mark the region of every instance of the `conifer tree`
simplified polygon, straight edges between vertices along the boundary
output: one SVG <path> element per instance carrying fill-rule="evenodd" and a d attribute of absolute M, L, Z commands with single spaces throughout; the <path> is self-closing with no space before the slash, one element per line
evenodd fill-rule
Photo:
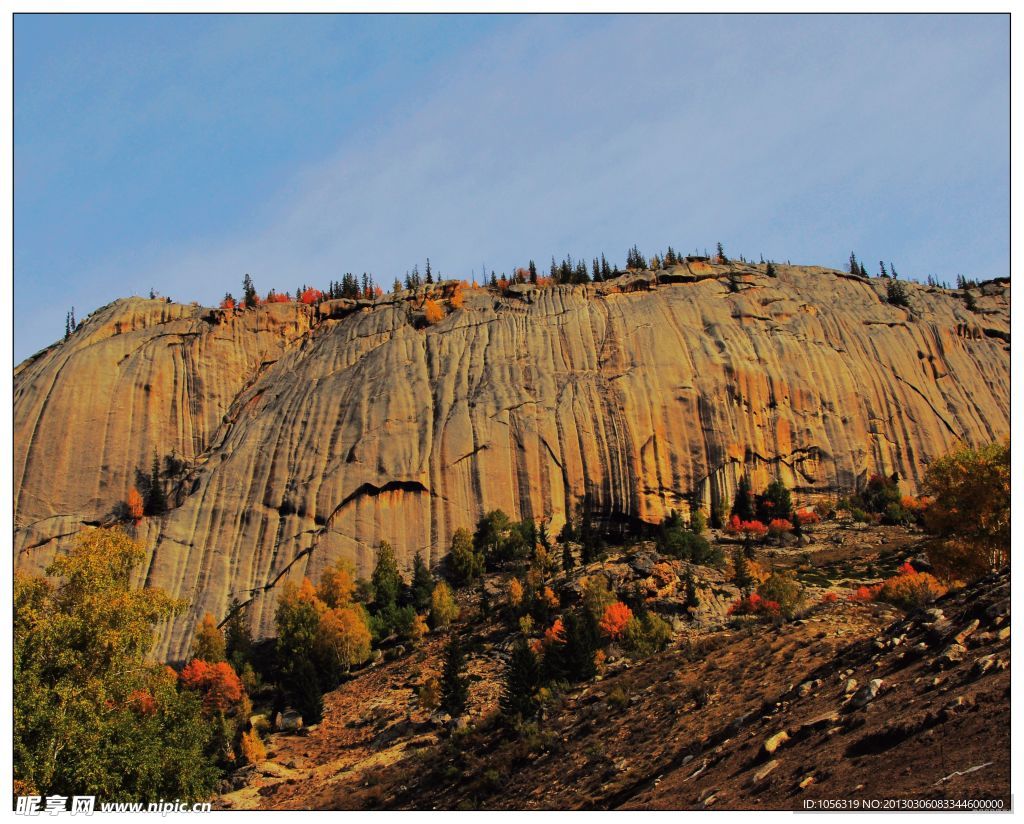
<path fill-rule="evenodd" d="M 724 248 L 721 242 L 718 242 L 716 246 L 717 258 L 720 263 L 728 263 L 729 261 L 724 252 Z"/>
<path fill-rule="evenodd" d="M 686 609 L 692 614 L 700 605 L 700 601 L 696 586 L 695 580 L 692 571 L 688 570 L 684 579 L 686 602 Z"/>
<path fill-rule="evenodd" d="M 777 273 L 773 264 L 770 260 L 767 264 L 765 272 L 766 276 L 774 278 L 777 277 Z"/>
<path fill-rule="evenodd" d="M 506 667 L 505 678 L 500 697 L 500 706 L 504 715 L 510 718 L 518 717 L 525 720 L 532 718 L 536 711 L 536 695 L 541 679 L 540 667 L 536 656 L 530 648 L 525 637 L 519 637 L 512 648 L 511 655 Z"/>
<path fill-rule="evenodd" d="M 385 541 L 380 541 L 375 567 L 371 577 L 374 593 L 374 603 L 377 611 L 396 606 L 401 592 L 403 582 L 397 564 L 394 552 L 390 544 Z"/>
<path fill-rule="evenodd" d="M 249 308 L 256 306 L 258 298 L 257 293 L 250 275 L 246 273 L 243 279 L 243 300 L 246 307 Z"/>
<path fill-rule="evenodd" d="M 603 253 L 602 252 L 601 259 L 601 270 L 602 280 L 608 280 L 611 276 L 611 268 Z"/>
<path fill-rule="evenodd" d="M 889 276 L 885 266 L 884 262 L 880 260 L 879 263 L 880 267 L 879 276 L 883 278 L 887 278 Z"/>
<path fill-rule="evenodd" d="M 425 283 L 429 284 L 433 283 L 432 271 L 429 256 L 426 260 Z"/>
<path fill-rule="evenodd" d="M 529 280 L 531 284 L 537 284 L 537 270 L 535 262 L 531 259 L 529 262 L 528 271 L 529 269 Z"/>
<path fill-rule="evenodd" d="M 161 516 L 167 511 L 167 500 L 160 474 L 160 464 L 158 456 L 154 450 L 152 466 L 147 490 L 144 503 L 144 513 L 149 516 Z"/>
<path fill-rule="evenodd" d="M 753 579 L 750 573 L 749 564 L 745 554 L 738 548 L 733 551 L 733 563 L 734 569 L 733 582 L 740 590 L 745 598 L 750 592 L 753 583 Z"/>
<path fill-rule="evenodd" d="M 562 543 L 562 569 L 568 572 L 574 567 L 575 562 L 568 539 Z"/>
<path fill-rule="evenodd" d="M 896 270 L 892 262 L 890 260 L 889 268 L 890 276 L 894 279 L 898 278 Z"/>
<path fill-rule="evenodd" d="M 904 285 L 901 281 L 891 280 L 887 285 L 887 300 L 890 304 L 902 307 L 909 307 L 909 297 Z"/>
<path fill-rule="evenodd" d="M 751 491 L 751 484 L 748 475 L 744 474 L 739 480 L 732 509 L 730 514 L 738 516 L 741 521 L 748 521 L 754 518 L 754 503 Z"/>
<path fill-rule="evenodd" d="M 411 588 L 413 605 L 417 611 L 422 613 L 431 606 L 431 597 L 434 587 L 434 579 L 420 552 L 417 551 L 414 558 L 412 583 Z"/>
<path fill-rule="evenodd" d="M 867 271 L 863 263 L 859 263 L 859 274 L 864 277 L 868 277 L 869 276 Z"/>
<path fill-rule="evenodd" d="M 238 672 L 251 657 L 253 640 L 248 622 L 245 616 L 244 608 L 237 598 L 233 598 L 229 607 L 229 616 L 224 627 L 225 644 L 227 659 Z"/>
<path fill-rule="evenodd" d="M 441 683 L 441 707 L 453 718 L 458 717 L 464 714 L 468 700 L 468 680 L 463 673 L 464 667 L 464 656 L 459 637 L 453 633 L 447 648 Z"/>
<path fill-rule="evenodd" d="M 71 315 L 69 311 L 66 315 L 65 330 L 64 339 L 67 340 L 70 336 L 71 331 L 70 322 Z"/>
<path fill-rule="evenodd" d="M 851 251 L 849 261 L 849 269 L 850 273 L 856 275 L 860 274 L 860 270 L 859 265 L 854 252 Z"/>

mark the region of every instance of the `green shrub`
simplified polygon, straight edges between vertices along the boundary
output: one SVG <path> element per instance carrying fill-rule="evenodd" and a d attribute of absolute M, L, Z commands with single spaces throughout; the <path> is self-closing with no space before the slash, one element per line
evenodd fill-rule
<path fill-rule="evenodd" d="M 758 587 L 757 592 L 764 600 L 778 603 L 781 615 L 788 620 L 794 618 L 805 602 L 805 593 L 803 587 L 791 572 L 774 572 Z"/>

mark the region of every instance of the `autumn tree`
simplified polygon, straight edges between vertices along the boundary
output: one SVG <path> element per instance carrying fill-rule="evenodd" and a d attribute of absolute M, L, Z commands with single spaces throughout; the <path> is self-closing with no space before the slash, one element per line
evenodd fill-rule
<path fill-rule="evenodd" d="M 447 584 L 443 581 L 439 581 L 434 587 L 430 599 L 430 623 L 435 628 L 443 628 L 449 626 L 458 616 L 460 611 Z"/>
<path fill-rule="evenodd" d="M 600 631 L 612 641 L 619 640 L 633 616 L 632 610 L 624 603 L 618 601 L 608 605 L 605 609 L 599 624 Z"/>
<path fill-rule="evenodd" d="M 352 601 L 355 588 L 355 583 L 348 564 L 340 559 L 334 564 L 326 568 L 321 574 L 316 592 L 317 596 L 331 609 L 347 605 Z"/>
<path fill-rule="evenodd" d="M 365 662 L 370 656 L 372 639 L 368 624 L 368 619 L 362 606 L 357 604 L 349 604 L 328 609 L 320 618 L 317 636 L 317 646 L 323 660 L 335 671 L 335 675 L 348 672 L 352 666 Z"/>
<path fill-rule="evenodd" d="M 1009 439 L 978 448 L 963 447 L 933 462 L 926 471 L 922 484 L 922 491 L 932 499 L 924 514 L 925 529 L 940 539 L 936 560 L 941 559 L 945 572 L 953 576 L 971 579 L 1008 563 L 1010 555 L 1010 454 Z"/>
<path fill-rule="evenodd" d="M 45 571 L 51 580 L 15 572 L 13 607 L 13 762 L 15 783 L 43 796 L 92 794 L 104 801 L 156 801 L 163 798 L 202 800 L 212 792 L 219 773 L 206 752 L 211 738 L 197 695 L 179 691 L 175 673 L 146 659 L 154 640 L 154 627 L 185 607 L 159 590 L 131 587 L 132 572 L 145 558 L 144 548 L 117 529 L 95 529 L 80 533 L 70 552 L 58 556 Z"/>
<path fill-rule="evenodd" d="M 806 601 L 804 588 L 791 571 L 775 571 L 757 588 L 757 593 L 767 601 L 777 603 L 783 617 L 790 619 L 794 618 Z"/>
<path fill-rule="evenodd" d="M 136 487 L 132 487 L 128 495 L 126 504 L 129 517 L 137 524 L 144 517 L 144 501 L 139 491 Z"/>
<path fill-rule="evenodd" d="M 308 579 L 304 579 L 301 585 L 286 581 L 274 616 L 277 630 L 276 649 L 281 689 L 286 700 L 301 713 L 306 723 L 318 723 L 322 711 L 322 680 L 316 664 L 316 655 L 321 617 L 328 608 L 316 594 L 316 590 Z"/>
<path fill-rule="evenodd" d="M 193 641 L 192 652 L 192 657 L 211 663 L 226 661 L 226 648 L 225 639 L 213 615 L 205 612 Z"/>
<path fill-rule="evenodd" d="M 432 299 L 427 298 L 424 302 L 423 307 L 424 317 L 427 324 L 432 325 L 439 323 L 444 317 L 444 311 L 440 305 Z"/>
<path fill-rule="evenodd" d="M 241 681 L 230 664 L 224 661 L 213 663 L 195 657 L 182 671 L 180 676 L 182 687 L 198 692 L 202 699 L 204 712 L 210 716 L 220 713 L 226 713 L 241 702 L 244 691 Z"/>

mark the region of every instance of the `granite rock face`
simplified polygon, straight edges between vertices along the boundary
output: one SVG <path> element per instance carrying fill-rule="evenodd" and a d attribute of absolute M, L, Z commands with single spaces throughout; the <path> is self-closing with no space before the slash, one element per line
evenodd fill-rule
<path fill-rule="evenodd" d="M 817 493 L 850 490 L 872 472 L 898 472 L 912 491 L 929 461 L 962 441 L 976 445 L 1009 434 L 1009 284 L 992 282 L 975 291 L 979 311 L 969 312 L 958 292 L 909 284 L 910 310 L 886 303 L 886 282 L 815 267 L 778 266 L 775 279 L 756 266 L 700 264 L 596 285 L 515 290 L 506 296 L 466 289 L 462 309 L 446 303 L 451 287 L 434 289 L 447 317 L 432 327 L 422 323 L 421 295 L 403 293 L 374 301 L 333 301 L 317 307 L 277 303 L 246 311 L 226 311 L 133 298 L 97 310 L 71 336 L 16 367 L 14 381 L 15 566 L 39 570 L 81 529 L 105 522 L 155 456 L 173 454 L 184 463 L 170 490 L 171 511 L 162 518 L 145 518 L 135 529 L 150 555 L 139 579 L 191 601 L 190 611 L 162 630 L 156 655 L 173 658 L 185 654 L 193 626 L 205 611 L 222 618 L 232 597 L 252 601 L 249 613 L 257 635 L 271 631 L 277 586 L 286 577 L 312 576 L 341 556 L 367 574 L 379 540 L 389 540 L 408 568 L 417 549 L 436 565 L 458 527 L 472 527 L 484 512 L 499 507 L 517 518 L 545 519 L 554 533 L 588 489 L 599 513 L 655 521 L 696 499 L 707 510 L 713 498 L 728 502 L 744 470 L 759 489 L 776 473 L 805 501 Z"/>

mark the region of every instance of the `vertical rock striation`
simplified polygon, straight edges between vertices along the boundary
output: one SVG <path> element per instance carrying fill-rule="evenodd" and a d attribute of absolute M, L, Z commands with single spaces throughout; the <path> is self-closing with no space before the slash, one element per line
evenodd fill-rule
<path fill-rule="evenodd" d="M 885 303 L 885 283 L 814 267 L 779 266 L 776 279 L 754 266 L 684 268 L 607 285 L 523 289 L 504 297 L 473 289 L 438 325 L 420 329 L 413 301 L 397 295 L 374 302 L 333 302 L 317 309 L 286 303 L 233 313 L 133 298 L 99 309 L 70 337 L 15 369 L 15 564 L 38 569 L 82 526 L 104 522 L 154 455 L 176 454 L 187 466 L 171 495 L 172 509 L 163 519 L 146 518 L 136 529 L 150 551 L 145 581 L 191 601 L 191 610 L 162 631 L 157 655 L 184 655 L 194 621 L 206 611 L 223 616 L 232 597 L 252 601 L 253 629 L 266 634 L 272 626 L 276 586 L 284 577 L 310 575 L 342 556 L 367 573 L 378 541 L 388 539 L 408 566 L 417 549 L 436 564 L 457 527 L 471 527 L 490 508 L 547 521 L 556 530 L 586 490 L 604 515 L 656 521 L 671 509 L 728 500 L 745 470 L 759 487 L 777 474 L 801 495 L 850 490 L 870 472 L 898 472 L 912 490 L 930 460 L 959 442 L 984 443 L 1009 432 L 1009 285 L 986 284 L 973 313 L 955 292 L 909 284 L 910 311 Z"/>

